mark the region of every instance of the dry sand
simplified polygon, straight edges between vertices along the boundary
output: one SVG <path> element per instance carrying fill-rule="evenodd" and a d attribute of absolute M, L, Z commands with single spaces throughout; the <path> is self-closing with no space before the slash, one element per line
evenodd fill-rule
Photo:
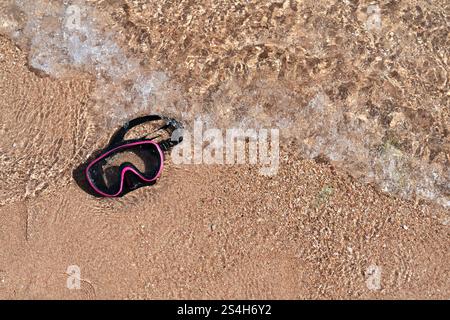
<path fill-rule="evenodd" d="M 345 25 L 347 15 L 361 16 L 363 9 L 347 10 L 344 3 L 329 4 L 327 20 L 321 14 L 328 1 L 319 1 L 314 11 L 308 1 L 287 1 L 283 4 L 246 7 L 218 1 L 211 5 L 166 4 L 143 7 L 127 1 L 100 1 L 96 5 L 123 30 L 128 30 L 119 41 L 125 50 L 153 70 L 161 70 L 170 75 L 169 84 L 156 82 L 159 92 L 146 110 L 135 106 L 145 102 L 136 98 L 123 113 L 114 103 L 123 103 L 121 94 L 105 100 L 113 91 L 121 93 L 125 84 L 140 77 L 120 78 L 116 88 L 93 75 L 88 64 L 81 70 L 52 69 L 49 77 L 30 65 L 34 54 L 25 43 L 1 35 L 0 41 L 0 299 L 48 299 L 272 298 L 276 299 L 341 298 L 425 298 L 450 299 L 449 208 L 442 205 L 448 197 L 448 79 L 447 56 L 439 60 L 440 45 L 448 54 L 448 30 L 439 41 L 429 36 L 431 49 L 417 49 L 415 59 L 379 60 L 367 56 L 366 43 L 374 42 L 374 58 L 386 48 L 390 29 L 395 30 L 401 42 L 402 26 L 386 24 L 383 34 L 361 43 L 361 55 L 350 60 L 342 47 L 353 42 L 342 31 L 333 29 L 333 18 Z M 318 132 L 294 131 L 303 143 L 296 145 L 287 132 L 283 134 L 279 174 L 269 178 L 259 174 L 258 167 L 247 165 L 174 165 L 169 157 L 163 176 L 155 186 L 142 188 L 119 199 L 96 199 L 82 191 L 72 179 L 72 171 L 111 136 L 112 129 L 123 120 L 147 112 L 160 111 L 176 116 L 183 112 L 187 122 L 197 114 L 207 115 L 216 124 L 227 127 L 237 119 L 257 119 L 261 125 L 275 125 L 268 120 L 281 113 L 280 121 L 295 118 L 294 127 L 308 126 L 288 107 L 298 104 L 303 109 L 314 101 L 348 111 L 343 117 L 361 116 L 359 107 L 367 104 L 367 95 L 373 99 L 368 120 L 385 118 L 385 127 L 368 125 L 363 133 L 367 143 L 344 133 L 345 141 L 361 151 L 359 161 L 349 161 L 350 157 L 331 135 L 320 136 L 327 141 L 320 150 L 311 150 L 307 143 L 317 144 Z M 433 29 L 435 38 L 442 34 L 442 25 L 431 26 L 445 11 L 445 0 L 431 7 L 423 0 L 405 5 L 387 1 L 380 4 L 392 21 L 409 12 L 403 6 L 416 10 L 407 21 L 414 38 Z M 370 171 L 361 164 L 372 161 L 382 167 L 389 152 L 378 158 L 369 152 L 377 143 L 410 156 L 401 163 L 408 163 L 407 182 L 385 176 L 384 171 Z M 420 175 L 418 168 L 440 173 L 441 180 L 426 185 L 435 193 L 431 198 L 419 195 L 421 182 L 408 182 Z M 66 270 L 73 264 L 81 270 L 81 290 L 68 290 Z M 308 26 L 333 44 L 321 54 L 306 33 Z M 431 72 L 422 77 L 412 71 L 427 60 Z M 325 117 L 325 127 L 343 119 L 335 110 Z M 261 113 L 241 109 L 243 105 L 253 106 L 256 100 L 263 104 Z M 363 72 L 349 71 L 352 64 L 357 68 L 364 64 L 372 66 Z M 391 91 L 391 107 L 380 92 Z M 394 70 L 380 72 L 384 63 L 394 65 Z M 292 22 L 298 11 L 303 12 L 301 22 Z M 393 133 L 400 142 L 381 138 Z M 409 125 L 395 127 L 402 117 Z M 228 12 L 223 20 L 213 12 Z M 306 119 L 311 127 L 321 119 Z M 227 102 L 236 108 L 226 113 Z M 417 47 L 405 43 L 402 50 Z M 412 190 L 402 194 L 402 185 Z M 324 152 L 336 144 L 333 153 Z M 298 34 L 297 42 L 288 37 Z M 340 131 L 351 132 L 351 125 Z M 436 66 L 442 62 L 444 72 Z M 239 22 L 246 27 L 239 31 Z M 147 75 L 147 69 L 137 73 Z M 332 89 L 337 82 L 340 89 Z"/>

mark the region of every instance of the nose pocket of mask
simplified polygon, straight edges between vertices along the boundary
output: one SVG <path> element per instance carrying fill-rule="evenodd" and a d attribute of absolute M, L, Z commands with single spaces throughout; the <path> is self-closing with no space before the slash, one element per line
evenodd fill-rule
<path fill-rule="evenodd" d="M 125 163 L 122 167 L 125 168 L 122 170 L 126 170 L 124 173 L 124 188 L 125 188 L 131 191 L 143 186 L 147 184 L 138 176 L 136 172 L 140 172 L 138 170 L 133 164 L 129 163 Z"/>

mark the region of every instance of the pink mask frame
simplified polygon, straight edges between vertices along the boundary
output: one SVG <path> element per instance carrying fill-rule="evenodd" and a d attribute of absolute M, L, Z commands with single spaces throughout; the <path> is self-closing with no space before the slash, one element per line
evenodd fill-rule
<path fill-rule="evenodd" d="M 164 152 L 183 140 L 181 136 L 176 140 L 169 139 L 158 142 L 153 138 L 151 139 L 142 138 L 133 140 L 123 140 L 126 132 L 135 126 L 149 121 L 162 120 L 166 120 L 166 125 L 157 130 L 168 129 L 173 132 L 174 130 L 182 128 L 181 124 L 174 120 L 157 115 L 151 115 L 142 117 L 132 120 L 123 126 L 113 137 L 108 147 L 98 156 L 88 163 L 84 171 L 85 177 L 90 187 L 98 196 L 110 198 L 121 196 L 142 186 L 147 186 L 152 184 L 161 176 L 164 166 Z M 126 162 L 121 165 L 118 174 L 121 176 L 118 184 L 118 190 L 116 193 L 117 184 L 114 191 L 108 192 L 108 187 L 103 188 L 97 184 L 95 178 L 91 172 L 95 172 L 94 167 L 102 161 L 118 152 L 144 146 L 154 148 L 156 152 L 159 162 L 159 166 L 150 177 L 145 175 L 131 163 Z M 138 179 L 138 184 L 131 186 L 126 183 L 126 175 L 130 175 Z"/>
<path fill-rule="evenodd" d="M 152 140 L 144 140 L 141 141 L 125 144 L 117 147 L 104 153 L 90 163 L 87 167 L 85 171 L 86 178 L 89 184 L 95 192 L 104 197 L 116 197 L 123 193 L 125 173 L 130 172 L 136 176 L 144 183 L 148 183 L 156 181 L 160 176 L 163 170 L 164 166 L 164 155 L 162 150 L 158 143 L 157 143 Z M 111 154 L 120 150 L 143 144 L 150 144 L 155 146 L 158 151 L 160 158 L 160 166 L 154 178 L 147 178 L 141 173 L 133 166 L 129 165 L 124 166 L 120 171 L 120 183 L 118 192 L 111 194 L 105 193 L 95 186 L 95 184 L 90 176 L 90 169 L 97 163 Z"/>

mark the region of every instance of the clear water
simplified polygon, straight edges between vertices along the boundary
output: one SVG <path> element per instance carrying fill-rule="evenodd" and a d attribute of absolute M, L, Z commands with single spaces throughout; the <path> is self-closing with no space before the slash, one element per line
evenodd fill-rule
<path fill-rule="evenodd" d="M 127 48 L 123 35 L 128 31 L 111 23 L 109 15 L 95 8 L 86 1 L 68 1 L 54 2 L 39 0 L 18 0 L 2 3 L 0 32 L 7 35 L 29 51 L 29 66 L 36 71 L 58 79 L 86 74 L 94 79 L 93 107 L 105 122 L 105 126 L 114 127 L 126 120 L 143 113 L 161 112 L 189 119 L 201 117 L 211 126 L 259 127 L 264 126 L 279 127 L 286 141 L 295 140 L 301 155 L 308 158 L 324 156 L 367 183 L 374 183 L 386 192 L 410 199 L 417 197 L 433 201 L 446 207 L 450 207 L 450 171 L 446 163 L 429 161 L 415 155 L 422 146 L 418 145 L 412 151 L 403 149 L 395 139 L 388 139 L 390 127 L 381 124 L 379 118 L 359 108 L 347 110 L 337 106 L 318 84 L 315 94 L 303 103 L 295 97 L 295 93 L 281 82 L 260 80 L 247 88 L 234 81 L 224 81 L 212 95 L 207 108 L 186 106 L 188 92 L 180 92 L 177 80 L 170 73 L 159 68 L 151 67 L 137 54 Z M 403 125 L 413 136 L 415 128 L 406 121 L 402 112 L 391 114 L 390 126 Z M 260 101 L 273 100 L 277 109 L 267 110 Z M 320 50 L 319 45 L 309 49 L 313 52 Z M 79 18 L 73 8 L 79 10 Z"/>

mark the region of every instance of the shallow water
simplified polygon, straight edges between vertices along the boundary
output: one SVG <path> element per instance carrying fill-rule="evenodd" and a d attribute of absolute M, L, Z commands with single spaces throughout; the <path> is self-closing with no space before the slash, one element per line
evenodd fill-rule
<path fill-rule="evenodd" d="M 409 199 L 422 198 L 449 207 L 450 203 L 448 66 L 448 28 L 445 17 L 446 1 L 396 3 L 381 2 L 374 8 L 369 2 L 335 1 L 284 1 L 270 4 L 258 1 L 236 4 L 224 1 L 193 5 L 160 1 L 65 1 L 59 2 L 18 0 L 2 3 L 0 31 L 27 52 L 29 68 L 42 76 L 60 79 L 89 78 L 93 84 L 89 104 L 89 125 L 110 130 L 126 120 L 145 113 L 163 113 L 184 120 L 188 127 L 194 119 L 202 118 L 208 126 L 250 128 L 279 127 L 285 144 L 292 142 L 302 157 L 330 161 L 363 181 L 377 185 L 383 191 Z M 26 184 L 30 195 L 44 186 Z"/>

